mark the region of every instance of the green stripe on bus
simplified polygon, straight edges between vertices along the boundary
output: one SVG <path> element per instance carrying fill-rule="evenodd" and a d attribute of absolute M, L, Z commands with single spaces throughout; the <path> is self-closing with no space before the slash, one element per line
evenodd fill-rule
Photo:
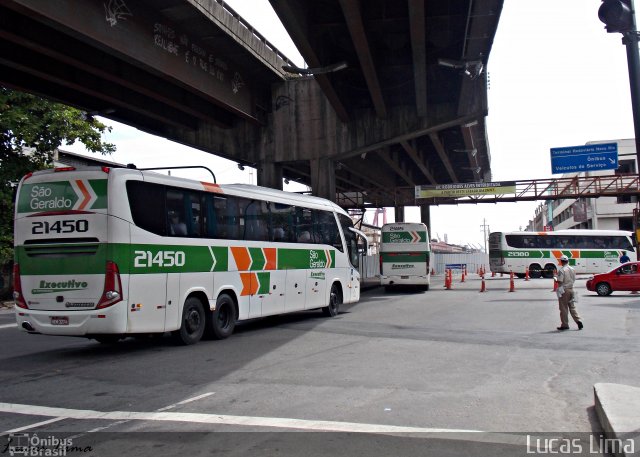
<path fill-rule="evenodd" d="M 16 246 L 15 251 L 15 259 L 20 265 L 22 275 L 38 275 L 99 274 L 104 273 L 106 260 L 112 260 L 117 264 L 121 274 L 183 273 L 194 272 L 208 272 L 229 271 L 230 249 L 224 246 L 202 246 L 172 245 L 104 243 L 71 243 L 63 245 Z M 335 267 L 335 250 L 277 248 L 277 269 L 318 269 Z M 248 248 L 252 259 L 251 271 L 260 271 L 266 267 L 267 261 L 261 248 Z"/>
<path fill-rule="evenodd" d="M 261 273 L 257 273 L 256 275 L 258 279 L 259 284 L 259 288 L 257 292 L 259 294 L 268 294 L 270 290 L 270 273 L 268 272 L 265 272 Z"/>

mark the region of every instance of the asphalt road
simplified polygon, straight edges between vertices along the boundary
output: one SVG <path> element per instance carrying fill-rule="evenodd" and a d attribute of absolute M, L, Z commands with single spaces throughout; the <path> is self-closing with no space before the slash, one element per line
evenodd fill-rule
<path fill-rule="evenodd" d="M 203 341 L 193 347 L 175 347 L 170 338 L 142 341 L 131 338 L 114 345 L 102 345 L 91 340 L 26 334 L 13 326 L 13 312 L 0 312 L 0 453 L 17 450 L 10 445 L 30 439 L 43 449 L 56 447 L 55 439 L 70 439 L 67 455 L 386 455 L 529 455 L 554 439 L 594 456 L 593 441 L 601 429 L 594 411 L 593 384 L 603 382 L 637 385 L 640 362 L 640 296 L 624 292 L 601 298 L 586 291 L 583 280 L 578 282 L 579 307 L 586 329 L 558 332 L 557 303 L 550 280 L 516 280 L 516 292 L 509 292 L 508 278 L 487 278 L 487 292 L 481 293 L 478 275 L 473 275 L 463 284 L 456 277 L 452 290 L 444 290 L 442 278 L 436 277 L 429 292 L 401 291 L 387 294 L 380 287 L 364 292 L 359 304 L 344 306 L 338 318 L 329 319 L 314 311 L 254 321 L 239 326 L 232 337 L 223 341 Z"/>

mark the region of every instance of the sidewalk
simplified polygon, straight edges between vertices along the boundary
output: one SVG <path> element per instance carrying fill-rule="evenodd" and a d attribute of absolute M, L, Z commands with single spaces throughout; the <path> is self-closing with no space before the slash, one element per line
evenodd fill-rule
<path fill-rule="evenodd" d="M 615 441 L 611 443 L 613 450 L 612 454 L 617 457 L 637 455 L 640 450 L 640 388 L 626 385 L 609 383 L 596 383 L 594 387 L 595 407 L 599 420 L 607 438 Z"/>

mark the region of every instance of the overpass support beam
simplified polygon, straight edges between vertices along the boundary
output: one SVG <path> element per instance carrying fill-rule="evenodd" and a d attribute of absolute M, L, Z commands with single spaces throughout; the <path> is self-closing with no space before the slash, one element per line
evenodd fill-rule
<path fill-rule="evenodd" d="M 424 205 L 420 205 L 420 221 L 426 225 L 427 225 L 429 232 L 429 237 L 431 237 L 431 233 L 430 210 L 430 205 L 426 204 L 422 204 Z"/>
<path fill-rule="evenodd" d="M 394 208 L 395 216 L 395 222 L 404 222 L 405 220 L 405 207 L 403 206 L 397 206 Z"/>
<path fill-rule="evenodd" d="M 281 164 L 274 163 L 273 161 L 266 161 L 266 160 L 259 163 L 257 173 L 257 183 L 261 186 L 281 190 L 283 190 L 283 168 Z"/>
<path fill-rule="evenodd" d="M 337 201 L 336 200 L 335 167 L 334 162 L 330 159 L 326 157 L 310 159 L 311 179 L 312 194 L 327 199 L 333 202 Z"/>

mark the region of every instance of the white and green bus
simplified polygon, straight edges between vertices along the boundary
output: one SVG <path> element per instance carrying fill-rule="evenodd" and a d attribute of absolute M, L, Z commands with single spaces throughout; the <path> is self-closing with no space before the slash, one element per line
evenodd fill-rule
<path fill-rule="evenodd" d="M 427 291 L 430 287 L 430 244 L 427 226 L 422 223 L 397 222 L 397 223 L 384 224 L 381 230 L 380 257 L 380 272 L 381 284 L 387 291 L 396 286 L 418 286 Z"/>
<path fill-rule="evenodd" d="M 607 272 L 619 264 L 619 260 L 624 250 L 633 261 L 637 260 L 631 232 L 614 230 L 594 230 L 576 229 L 544 232 L 494 232 L 489 234 L 489 258 L 491 271 L 498 273 L 513 273 L 519 277 L 524 278 L 528 269 L 531 278 L 553 277 L 559 265 L 559 259 L 564 253 L 569 259 L 569 263 L 577 273 L 593 274 Z"/>
<path fill-rule="evenodd" d="M 82 336 L 110 343 L 130 335 L 159 335 L 170 331 L 179 343 L 194 344 L 204 335 L 218 339 L 229 337 L 238 321 L 309 309 L 321 309 L 328 317 L 337 315 L 340 304 L 359 301 L 360 292 L 356 231 L 347 212 L 328 200 L 249 185 L 219 185 L 126 168 L 88 167 L 48 170 L 26 175 L 20 182 L 16 199 L 14 289 L 18 327 L 30 333 Z"/>

